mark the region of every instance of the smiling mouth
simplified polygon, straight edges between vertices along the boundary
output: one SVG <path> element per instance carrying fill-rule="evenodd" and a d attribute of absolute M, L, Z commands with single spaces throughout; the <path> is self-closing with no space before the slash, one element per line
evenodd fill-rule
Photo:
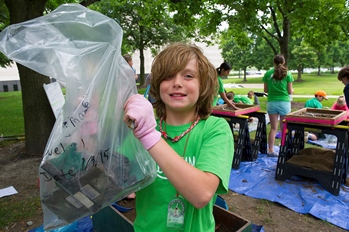
<path fill-rule="evenodd" d="M 184 94 L 170 94 L 170 96 L 175 97 L 182 97 L 187 95 Z"/>

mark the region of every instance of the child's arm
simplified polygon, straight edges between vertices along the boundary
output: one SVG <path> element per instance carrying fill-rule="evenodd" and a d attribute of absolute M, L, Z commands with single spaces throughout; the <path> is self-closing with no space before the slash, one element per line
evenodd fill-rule
<path fill-rule="evenodd" d="M 291 95 L 289 94 L 293 94 L 294 91 L 292 87 L 292 82 L 288 82 L 287 85 L 288 94 Z"/>
<path fill-rule="evenodd" d="M 237 108 L 239 107 L 236 107 L 234 103 L 225 96 L 227 95 L 223 92 L 222 92 L 220 93 L 219 93 L 221 97 L 225 102 L 225 103 L 231 107 L 235 110 L 239 109 Z"/>
<path fill-rule="evenodd" d="M 213 174 L 208 172 L 204 172 L 192 166 L 188 163 L 180 156 L 167 144 L 165 140 L 161 139 L 161 140 L 148 150 L 151 155 L 157 163 L 168 179 L 185 199 L 186 199 L 193 205 L 197 208 L 201 208 L 205 206 L 211 200 L 215 193 L 221 180 L 217 176 Z"/>
<path fill-rule="evenodd" d="M 190 165 L 167 144 L 166 141 L 161 138 L 161 134 L 156 129 L 156 124 L 152 105 L 141 95 L 137 94 L 129 98 L 124 107 L 125 111 L 124 121 L 127 122 L 130 120 L 134 121 L 134 135 L 140 140 L 144 147 L 148 150 L 150 154 L 157 163 L 169 180 L 180 193 L 184 197 L 193 205 L 197 208 L 202 208 L 212 199 L 218 187 L 220 180 L 217 176 L 211 173 L 204 172 Z"/>

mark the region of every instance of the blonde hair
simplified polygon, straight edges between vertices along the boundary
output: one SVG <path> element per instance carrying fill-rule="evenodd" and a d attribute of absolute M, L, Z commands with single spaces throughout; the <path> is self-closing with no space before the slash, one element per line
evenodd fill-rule
<path fill-rule="evenodd" d="M 211 114 L 214 97 L 217 93 L 218 81 L 216 69 L 204 55 L 201 49 L 194 44 L 175 43 L 169 45 L 154 58 L 151 69 L 152 79 L 150 93 L 156 100 L 154 107 L 158 118 L 165 117 L 165 105 L 160 96 L 160 85 L 165 79 L 175 75 L 179 72 L 184 69 L 190 60 L 196 59 L 197 63 L 199 83 L 199 97 L 196 103 L 196 113 L 203 119 L 208 118 Z"/>
<path fill-rule="evenodd" d="M 337 104 L 342 105 L 344 105 L 346 102 L 344 96 L 339 96 L 337 100 Z"/>
<path fill-rule="evenodd" d="M 127 62 L 132 61 L 132 56 L 128 54 L 124 54 L 123 57 Z"/>

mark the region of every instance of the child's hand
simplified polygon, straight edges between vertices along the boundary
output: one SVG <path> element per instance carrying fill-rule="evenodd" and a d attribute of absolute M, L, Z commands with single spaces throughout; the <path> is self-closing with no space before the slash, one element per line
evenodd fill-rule
<path fill-rule="evenodd" d="M 161 137 L 161 133 L 156 130 L 156 123 L 154 115 L 153 108 L 150 102 L 141 95 L 137 94 L 130 97 L 126 102 L 124 106 L 125 113 L 124 114 L 124 120 L 127 124 L 131 119 L 134 123 L 134 128 L 133 132 L 136 138 L 140 140 L 145 149 L 149 149 L 153 146 L 159 141 Z"/>

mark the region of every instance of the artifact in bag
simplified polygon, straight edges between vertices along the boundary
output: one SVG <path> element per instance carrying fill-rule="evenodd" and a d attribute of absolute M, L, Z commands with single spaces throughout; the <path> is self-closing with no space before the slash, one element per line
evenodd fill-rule
<path fill-rule="evenodd" d="M 105 199 L 114 199 L 116 201 L 127 194 L 126 189 L 131 187 L 137 188 L 148 181 L 151 177 L 149 176 L 139 179 L 134 175 L 130 176 L 131 166 L 129 159 L 125 156 L 116 152 L 112 153 L 107 162 L 90 167 L 88 170 L 83 170 L 83 166 L 81 160 L 81 155 L 76 150 L 76 144 L 74 143 L 67 147 L 66 151 L 57 157 L 45 161 L 41 166 L 44 171 L 55 180 L 58 189 L 51 194 L 43 197 L 42 202 L 60 218 L 70 223 L 76 220 L 76 215 L 88 215 L 93 214 L 105 207 Z M 137 164 L 135 161 L 132 165 Z M 73 170 L 77 170 L 74 174 Z"/>

